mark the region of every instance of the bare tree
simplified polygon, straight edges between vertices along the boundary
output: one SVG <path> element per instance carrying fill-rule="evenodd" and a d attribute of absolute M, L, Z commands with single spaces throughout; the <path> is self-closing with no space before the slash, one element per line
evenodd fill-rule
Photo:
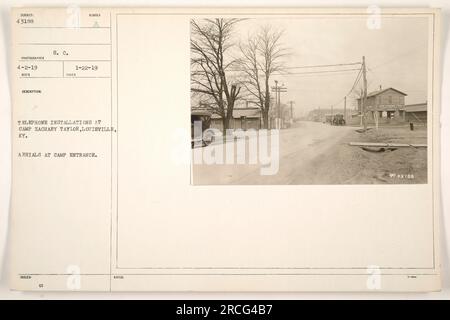
<path fill-rule="evenodd" d="M 263 125 L 267 130 L 268 126 L 269 111 L 271 103 L 270 88 L 270 80 L 272 75 L 276 73 L 285 71 L 284 60 L 289 53 L 287 48 L 280 42 L 283 34 L 283 30 L 274 30 L 269 24 L 260 28 L 254 36 L 249 36 L 246 43 L 240 45 L 240 50 L 242 54 L 240 61 L 240 66 L 245 76 L 243 84 L 248 94 L 254 99 L 256 104 L 260 107 L 263 117 Z"/>
<path fill-rule="evenodd" d="M 232 119 L 235 101 L 238 99 L 241 89 L 238 81 L 234 81 L 229 74 L 236 62 L 228 53 L 233 46 L 232 38 L 233 28 L 240 19 L 228 19 L 219 18 L 215 19 L 205 19 L 199 22 L 195 20 L 191 20 L 191 91 L 195 94 L 200 94 L 204 102 L 206 102 L 210 110 L 221 117 L 223 122 L 223 130 L 229 128 L 230 119 Z"/>

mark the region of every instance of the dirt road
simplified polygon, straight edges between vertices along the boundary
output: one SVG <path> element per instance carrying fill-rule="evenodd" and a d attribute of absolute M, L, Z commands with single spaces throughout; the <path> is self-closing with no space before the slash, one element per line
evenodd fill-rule
<path fill-rule="evenodd" d="M 261 175 L 260 165 L 250 164 L 204 164 L 193 164 L 193 182 L 197 185 L 222 184 L 239 184 L 243 185 L 256 184 L 310 184 L 321 183 L 315 176 L 315 170 L 325 158 L 333 157 L 333 152 L 330 152 L 336 145 L 345 144 L 344 138 L 352 132 L 354 128 L 342 126 L 332 126 L 328 124 L 313 122 L 299 122 L 293 127 L 289 129 L 280 130 L 279 143 L 279 164 L 278 173 L 271 175 Z M 194 149 L 194 152 L 208 151 L 207 148 L 213 148 L 214 146 Z"/>

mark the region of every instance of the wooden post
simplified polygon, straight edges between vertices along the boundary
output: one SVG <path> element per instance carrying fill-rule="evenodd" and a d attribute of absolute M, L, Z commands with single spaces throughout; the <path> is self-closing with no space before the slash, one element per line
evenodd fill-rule
<path fill-rule="evenodd" d="M 344 119 L 347 123 L 348 118 L 347 120 L 347 116 L 346 101 L 346 95 L 344 98 Z"/>
<path fill-rule="evenodd" d="M 334 116 L 333 113 L 333 104 L 331 107 L 331 125 L 333 125 Z"/>
<path fill-rule="evenodd" d="M 362 109 L 362 115 L 363 127 L 366 131 L 367 127 L 366 111 L 367 93 L 367 86 L 366 69 L 365 56 L 362 57 L 363 78 L 363 90 Z"/>

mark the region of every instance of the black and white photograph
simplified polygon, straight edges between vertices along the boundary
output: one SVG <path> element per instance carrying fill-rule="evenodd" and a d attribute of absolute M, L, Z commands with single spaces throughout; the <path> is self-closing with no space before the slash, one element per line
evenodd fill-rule
<path fill-rule="evenodd" d="M 192 185 L 253 185 L 366 184 L 427 184 L 427 149 L 429 65 L 429 20 L 425 17 L 382 15 L 374 8 L 373 14 L 366 17 L 356 16 L 319 16 L 297 15 L 278 17 L 220 17 L 191 19 L 191 115 Z"/>
<path fill-rule="evenodd" d="M 0 72 L 3 139 L 4 180 L 0 213 L 0 298 L 17 299 L 141 298 L 177 300 L 169 305 L 160 304 L 170 318 L 223 318 L 282 315 L 288 309 L 272 304 L 271 299 L 346 299 L 449 298 L 448 208 L 450 129 L 448 82 L 450 73 L 448 55 L 450 4 L 405 4 L 360 2 L 299 3 L 265 5 L 226 2 L 145 6 L 130 4 L 83 5 L 76 1 L 67 6 L 29 6 L 19 0 L 3 0 L 5 23 L 0 24 L 0 59 L 4 72 Z"/>

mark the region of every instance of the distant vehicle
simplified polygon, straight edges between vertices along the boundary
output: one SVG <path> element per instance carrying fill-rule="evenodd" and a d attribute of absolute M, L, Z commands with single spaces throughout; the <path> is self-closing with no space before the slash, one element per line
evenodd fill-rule
<path fill-rule="evenodd" d="M 191 111 L 191 147 L 198 145 L 206 146 L 213 142 L 214 138 L 214 134 L 205 134 L 205 131 L 209 132 L 211 124 L 211 118 L 212 114 L 207 111 Z M 195 130 L 195 126 L 197 123 L 201 123 L 201 130 Z"/>
<path fill-rule="evenodd" d="M 332 121 L 332 125 L 345 125 L 346 123 L 344 117 L 344 115 L 342 114 L 335 114 L 333 117 Z"/>

